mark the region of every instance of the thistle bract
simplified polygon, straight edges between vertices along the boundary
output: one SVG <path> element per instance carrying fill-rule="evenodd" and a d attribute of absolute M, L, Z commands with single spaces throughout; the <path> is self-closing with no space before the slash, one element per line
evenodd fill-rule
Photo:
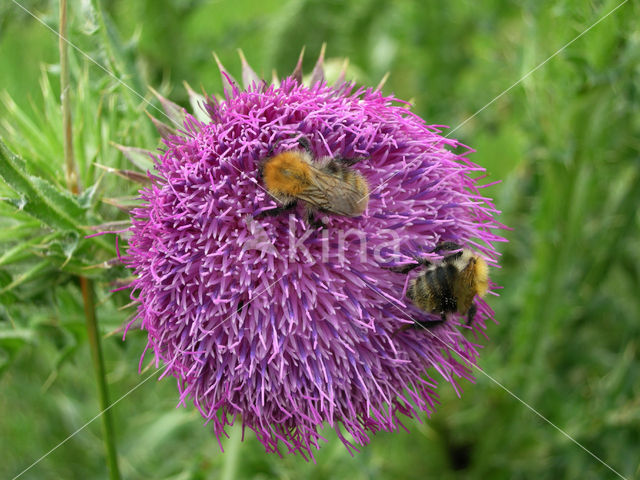
<path fill-rule="evenodd" d="M 434 330 L 411 329 L 397 333 L 403 325 L 428 316 L 405 301 L 406 277 L 382 268 L 432 251 L 435 244 L 444 239 L 468 245 L 492 262 L 495 255 L 491 242 L 501 239 L 491 231 L 501 226 L 493 219 L 496 209 L 479 192 L 477 177 L 482 169 L 467 160 L 468 148 L 441 135 L 439 127 L 429 126 L 396 99 L 383 96 L 378 89 L 359 89 L 341 80 L 330 86 L 323 79 L 320 60 L 308 87 L 302 83 L 299 69 L 276 86 L 260 81 L 245 63 L 245 89 L 241 89 L 223 70 L 225 98 L 200 97 L 208 118 L 191 116 L 162 98 L 168 113 L 184 121 L 179 130 L 163 129 L 166 147 L 156 156 L 151 185 L 141 191 L 143 205 L 133 210 L 127 261 L 137 277 L 131 286 L 142 328 L 148 332 L 148 348 L 177 380 L 181 403 L 193 402 L 221 441 L 227 427 L 237 420 L 253 432 L 269 452 L 297 452 L 310 459 L 320 442 L 322 426 L 331 426 L 349 449 L 367 444 L 374 432 L 397 430 L 403 417 L 418 417 L 421 412 L 431 413 L 437 401 L 437 377 L 455 385 L 458 378 L 472 379 L 469 364 L 476 361 L 477 347 L 464 337 L 455 318 Z M 371 193 L 367 210 L 359 217 L 326 215 L 324 228 L 310 225 L 299 212 L 263 218 L 260 213 L 278 206 L 261 184 L 260 162 L 274 152 L 298 147 L 300 137 L 308 139 L 314 155 L 363 159 L 354 166 L 369 182 Z M 493 311 L 479 299 L 474 332 L 482 332 Z"/>

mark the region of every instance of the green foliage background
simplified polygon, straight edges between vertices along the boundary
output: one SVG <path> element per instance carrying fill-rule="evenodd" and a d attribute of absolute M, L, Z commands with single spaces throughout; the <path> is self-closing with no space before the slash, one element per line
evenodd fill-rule
<path fill-rule="evenodd" d="M 316 0 L 169 0 L 70 2 L 70 41 L 132 88 L 132 92 L 76 50 L 71 50 L 75 146 L 84 193 L 77 199 L 61 193 L 64 187 L 57 37 L 12 1 L 0 4 L 0 136 L 24 161 L 0 155 L 0 242 L 0 392 L 1 478 L 12 478 L 99 412 L 84 325 L 82 300 L 74 273 L 89 275 L 97 280 L 101 332 L 113 332 L 132 314 L 126 294 L 109 294 L 113 281 L 126 275 L 122 268 L 86 268 L 115 256 L 113 241 L 105 237 L 85 241 L 83 226 L 125 218 L 124 214 L 103 199 L 136 194 L 134 188 L 95 167 L 95 162 L 123 169 L 129 165 L 111 142 L 154 149 L 158 143 L 140 95 L 152 101 L 147 83 L 185 106 L 189 102 L 181 81 L 214 93 L 222 88 L 210 51 L 215 50 L 231 73 L 240 78 L 239 47 L 257 72 L 288 74 L 306 44 L 305 69 L 310 72 L 322 42 L 327 41 L 330 66 L 350 57 L 350 75 L 361 83 L 376 85 L 387 70 L 392 74 L 384 91 L 414 102 L 416 112 L 432 123 L 460 126 L 453 135 L 478 150 L 472 159 L 488 169 L 489 180 L 504 180 L 489 192 L 503 212 L 502 221 L 512 227 L 495 280 L 504 287 L 500 297 L 489 299 L 500 324 L 491 326 L 479 366 L 492 378 L 478 373 L 477 384 L 464 383 L 462 400 L 446 385 L 441 390 L 441 405 L 430 421 L 407 423 L 411 433 L 379 434 L 354 459 L 328 431 L 329 443 L 319 451 L 315 465 L 298 457 L 267 455 L 251 436 L 240 445 L 235 431 L 224 455 L 194 408 L 174 408 L 178 398 L 172 379 L 146 381 L 113 407 L 123 477 L 133 479 L 277 478 L 292 479 L 617 478 L 615 474 L 526 407 L 526 402 L 627 478 L 640 478 L 640 236 L 640 23 L 640 6 L 631 0 L 478 114 L 471 116 L 621 2 L 617 1 L 460 0 L 455 2 L 370 0 L 348 2 Z M 28 479 L 105 478 L 106 472 L 99 422 L 94 422 L 19 478 Z M 112 401 L 119 398 L 145 379 L 136 372 L 145 335 L 133 331 L 124 343 L 117 334 L 103 340 Z M 57 1 L 25 0 L 18 2 L 57 30 Z"/>

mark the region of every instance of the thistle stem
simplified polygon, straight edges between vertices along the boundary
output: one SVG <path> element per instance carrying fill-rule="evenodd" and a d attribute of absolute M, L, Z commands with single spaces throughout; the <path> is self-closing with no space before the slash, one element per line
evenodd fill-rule
<path fill-rule="evenodd" d="M 61 73 L 60 82 L 63 123 L 65 168 L 65 174 L 67 186 L 74 194 L 78 194 L 80 189 L 79 181 L 74 158 L 70 96 L 70 87 L 68 61 L 68 55 L 66 35 L 67 19 L 67 4 L 66 0 L 60 0 L 60 4 L 59 8 L 60 18 L 59 47 Z"/>
<path fill-rule="evenodd" d="M 96 377 L 101 411 L 103 412 L 101 416 L 103 434 L 103 438 L 111 480 L 120 480 L 120 475 L 118 466 L 115 436 L 111 414 L 111 409 L 107 410 L 110 405 L 108 394 L 108 389 L 106 379 L 106 374 L 97 324 L 93 287 L 93 282 L 85 277 L 79 277 L 84 304 L 85 318 L 89 343 L 91 351 L 94 370 Z"/>
<path fill-rule="evenodd" d="M 120 480 L 120 476 L 117 459 L 117 454 L 115 438 L 109 402 L 106 375 L 99 334 L 94 298 L 93 282 L 87 278 L 80 276 L 79 280 L 81 288 L 84 306 L 85 319 L 94 370 L 96 376 L 102 421 L 103 437 L 111 480 Z M 67 43 L 66 39 L 67 23 L 67 0 L 60 0 L 59 48 L 61 71 L 60 85 L 61 91 L 61 102 L 63 121 L 65 168 L 65 175 L 68 188 L 73 193 L 77 195 L 80 191 L 80 184 L 74 157 L 70 95 L 70 88 Z"/>
<path fill-rule="evenodd" d="M 234 480 L 237 476 L 237 469 L 242 437 L 242 428 L 238 425 L 234 425 L 231 430 L 230 435 L 229 442 L 227 443 L 227 447 L 224 465 L 221 480 Z"/>

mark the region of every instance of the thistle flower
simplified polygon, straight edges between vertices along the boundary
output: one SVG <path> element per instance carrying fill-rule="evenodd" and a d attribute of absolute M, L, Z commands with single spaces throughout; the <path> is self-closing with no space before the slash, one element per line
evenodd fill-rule
<path fill-rule="evenodd" d="M 358 89 L 341 78 L 331 86 L 324 81 L 322 53 L 306 87 L 302 82 L 301 58 L 293 74 L 274 84 L 263 82 L 243 60 L 244 90 L 220 66 L 225 94 L 222 100 L 189 92 L 197 104 L 199 100 L 207 115 L 192 116 L 159 95 L 168 115 L 181 123 L 180 131 L 156 121 L 167 148 L 156 155 L 151 184 L 141 191 L 142 205 L 132 211 L 129 246 L 124 262 L 135 271 L 131 297 L 138 302 L 137 317 L 148 334 L 148 348 L 177 380 L 181 404 L 192 401 L 220 440 L 237 418 L 256 435 L 268 452 L 297 452 L 310 459 L 320 443 L 323 425 L 331 426 L 350 451 L 367 443 L 376 431 L 393 431 L 402 425 L 402 417 L 419 418 L 420 412 L 433 413 L 437 401 L 435 373 L 455 387 L 458 378 L 472 379 L 470 364 L 476 362 L 477 346 L 464 337 L 456 320 L 430 331 L 412 329 L 396 334 L 401 326 L 427 316 L 404 301 L 405 278 L 381 268 L 417 255 L 428 255 L 439 240 L 452 240 L 472 247 L 491 262 L 497 257 L 491 243 L 501 238 L 491 231 L 502 226 L 493 217 L 497 212 L 489 200 L 480 194 L 477 176 L 483 169 L 466 159 L 470 149 L 442 135 L 439 126 L 429 126 L 394 97 L 384 97 L 378 88 Z M 365 157 L 356 167 L 369 181 L 371 192 L 367 210 L 361 217 L 327 216 L 325 229 L 310 226 L 299 213 L 270 217 L 257 216 L 278 204 L 263 188 L 259 172 L 260 161 L 274 151 L 297 147 L 300 136 L 307 137 L 316 156 Z M 483 332 L 494 312 L 479 299 L 474 333 Z M 123 148 L 133 158 L 135 150 Z"/>

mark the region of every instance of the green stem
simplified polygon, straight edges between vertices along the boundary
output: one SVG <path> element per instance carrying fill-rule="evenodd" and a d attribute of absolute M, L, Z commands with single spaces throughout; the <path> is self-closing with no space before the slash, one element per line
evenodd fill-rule
<path fill-rule="evenodd" d="M 64 149 L 65 165 L 65 175 L 68 188 L 75 194 L 79 193 L 80 186 L 74 158 L 72 128 L 70 96 L 70 88 L 67 43 L 66 37 L 67 15 L 66 0 L 60 0 L 60 22 L 59 49 L 61 73 L 60 82 L 62 114 L 63 118 Z"/>
<path fill-rule="evenodd" d="M 106 374 L 97 324 L 93 287 L 93 282 L 85 277 L 79 277 L 83 297 L 86 325 L 94 369 L 97 381 L 100 406 L 102 413 L 101 417 L 103 432 L 103 436 L 111 480 L 120 480 L 120 474 L 118 466 L 115 436 L 112 419 L 108 394 L 108 389 L 106 379 Z"/>
<path fill-rule="evenodd" d="M 231 430 L 230 435 L 225 454 L 225 461 L 223 470 L 221 480 L 234 480 L 237 476 L 237 469 L 242 437 L 242 428 L 237 423 Z"/>
<path fill-rule="evenodd" d="M 79 280 L 83 297 L 85 318 L 89 344 L 92 356 L 92 361 L 97 382 L 103 432 L 103 438 L 111 480 L 120 480 L 120 474 L 118 466 L 116 445 L 107 387 L 106 374 L 99 335 L 94 298 L 93 283 L 87 277 L 80 276 Z M 61 78 L 60 83 L 64 138 L 65 176 L 69 190 L 75 194 L 80 193 L 80 185 L 74 157 L 70 95 L 70 88 L 66 34 L 67 30 L 67 0 L 60 0 L 60 34 L 59 47 L 61 71 Z"/>

